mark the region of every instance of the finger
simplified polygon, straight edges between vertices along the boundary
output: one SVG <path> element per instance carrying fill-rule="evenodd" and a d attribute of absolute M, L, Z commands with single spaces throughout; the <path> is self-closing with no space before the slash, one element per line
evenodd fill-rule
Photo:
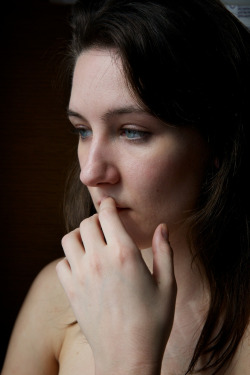
<path fill-rule="evenodd" d="M 172 286 L 174 290 L 176 288 L 176 284 L 174 272 L 173 253 L 172 249 L 169 242 L 168 235 L 168 230 L 166 224 L 160 224 L 156 229 L 154 234 L 152 243 L 153 257 L 153 274 L 158 284 L 162 288 L 168 288 Z"/>
<path fill-rule="evenodd" d="M 104 237 L 99 220 L 98 215 L 97 213 L 89 218 L 81 222 L 80 227 L 80 233 L 84 248 L 87 253 L 96 249 L 102 249 L 106 244 Z"/>
<path fill-rule="evenodd" d="M 113 244 L 117 243 L 117 239 L 119 239 L 119 242 L 125 244 L 129 246 L 133 245 L 135 248 L 135 245 L 130 237 L 126 231 L 121 221 L 116 208 L 115 202 L 112 198 L 108 197 L 101 203 L 99 214 L 99 219 L 107 244 Z"/>
<path fill-rule="evenodd" d="M 67 259 L 68 258 L 65 258 L 63 259 L 57 263 L 56 268 L 57 275 L 64 289 L 66 289 L 68 285 L 70 285 L 72 277 L 71 270 L 69 263 Z"/>
<path fill-rule="evenodd" d="M 75 265 L 79 264 L 80 260 L 84 254 L 85 253 L 83 244 L 81 238 L 79 229 L 75 229 L 75 230 L 69 233 L 62 238 L 62 246 L 66 257 L 68 261 L 71 268 L 72 270 L 75 266 Z"/>

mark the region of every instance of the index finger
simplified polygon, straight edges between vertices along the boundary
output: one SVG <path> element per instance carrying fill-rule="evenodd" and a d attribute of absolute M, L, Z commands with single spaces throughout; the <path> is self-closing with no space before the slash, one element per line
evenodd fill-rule
<path fill-rule="evenodd" d="M 99 221 L 103 231 L 107 244 L 117 243 L 117 241 L 124 243 L 131 246 L 131 245 L 135 246 L 134 242 L 126 231 L 122 223 L 118 213 L 114 199 L 109 197 L 101 202 L 99 214 Z"/>

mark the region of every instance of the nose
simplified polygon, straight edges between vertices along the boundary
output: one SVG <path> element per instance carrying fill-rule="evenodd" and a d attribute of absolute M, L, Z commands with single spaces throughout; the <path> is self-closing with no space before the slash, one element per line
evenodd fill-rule
<path fill-rule="evenodd" d="M 119 180 L 120 177 L 118 168 L 116 164 L 116 157 L 114 147 L 106 141 L 99 139 L 92 139 L 87 146 L 86 144 L 81 145 L 81 141 L 79 142 L 78 151 L 78 156 L 81 169 L 80 178 L 81 182 L 85 185 L 90 187 L 97 186 L 101 184 L 116 184 Z"/>

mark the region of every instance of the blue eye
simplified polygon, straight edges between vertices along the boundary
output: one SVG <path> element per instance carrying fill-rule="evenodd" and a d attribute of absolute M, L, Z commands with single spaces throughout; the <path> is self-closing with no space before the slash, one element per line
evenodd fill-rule
<path fill-rule="evenodd" d="M 145 138 L 149 133 L 142 131 L 134 129 L 123 129 L 122 134 L 122 135 L 124 134 L 128 139 L 137 140 Z"/>
<path fill-rule="evenodd" d="M 80 137 L 84 139 L 85 138 L 86 138 L 90 137 L 92 133 L 91 130 L 87 129 L 79 129 L 79 131 Z"/>
<path fill-rule="evenodd" d="M 92 135 L 92 131 L 88 129 L 82 128 L 75 128 L 74 131 L 75 134 L 79 135 L 81 139 L 85 139 L 91 136 Z"/>

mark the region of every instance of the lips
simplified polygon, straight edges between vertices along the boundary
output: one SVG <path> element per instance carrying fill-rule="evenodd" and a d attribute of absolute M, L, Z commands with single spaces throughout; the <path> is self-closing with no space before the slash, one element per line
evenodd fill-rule
<path fill-rule="evenodd" d="M 116 207 L 118 212 L 128 209 L 127 207 L 124 207 L 124 205 L 119 203 L 115 200 L 116 199 L 112 197 L 110 198 L 114 199 Z M 108 197 L 109 196 L 106 196 L 102 197 L 102 198 L 98 200 L 98 207 L 100 207 L 101 203 L 104 199 Z"/>

